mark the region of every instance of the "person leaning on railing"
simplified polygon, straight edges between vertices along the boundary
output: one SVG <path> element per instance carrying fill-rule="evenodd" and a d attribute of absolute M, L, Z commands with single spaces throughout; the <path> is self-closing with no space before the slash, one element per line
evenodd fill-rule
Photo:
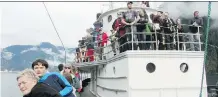
<path fill-rule="evenodd" d="M 103 53 L 104 48 L 103 48 L 106 44 L 107 46 L 108 37 L 107 33 L 103 31 L 102 30 L 101 28 L 100 33 L 97 38 L 98 42 L 99 52 L 99 57 L 101 61 L 102 59 L 102 55 L 104 52 Z"/>
<path fill-rule="evenodd" d="M 194 35 L 189 35 L 190 42 L 196 42 L 200 41 L 200 35 L 195 35 L 200 33 L 199 32 L 199 31 L 203 25 L 203 21 L 202 17 L 199 17 L 199 11 L 195 11 L 194 14 L 194 19 L 193 17 L 190 21 L 190 24 L 193 25 L 189 27 L 189 28 L 191 32 L 191 34 L 196 34 Z M 193 43 L 191 43 L 190 46 L 191 46 L 191 50 L 199 51 L 199 44 Z"/>
<path fill-rule="evenodd" d="M 136 26 L 132 26 L 131 28 L 131 25 L 134 25 L 139 19 L 139 15 L 136 11 L 132 9 L 132 6 L 133 2 L 128 2 L 127 5 L 128 9 L 125 13 L 124 11 L 123 18 L 121 21 L 122 23 L 126 25 L 125 29 L 126 35 L 127 33 L 126 37 L 127 36 L 128 46 L 127 50 L 132 50 L 132 47 L 134 50 L 138 50 L 137 49 L 136 43 L 133 43 L 133 47 L 132 46 L 132 40 L 135 41 L 137 40 L 135 36 L 137 35 L 134 35 L 136 31 Z M 132 31 L 133 33 L 131 33 Z M 131 35 L 133 34 L 133 36 Z M 133 37 L 133 39 L 131 38 Z"/>
<path fill-rule="evenodd" d="M 162 32 L 161 26 L 163 25 L 163 12 L 161 11 L 157 11 L 159 12 L 155 12 L 150 15 L 150 17 L 153 23 L 153 30 L 157 32 L 158 32 L 156 37 L 154 38 L 156 39 L 157 36 L 157 41 L 159 41 L 158 48 L 159 50 L 163 50 L 164 49 L 163 40 L 163 36 L 161 32 Z M 156 49 L 156 42 L 154 45 L 154 49 Z"/>
<path fill-rule="evenodd" d="M 125 33 L 125 27 L 124 29 L 125 26 L 126 25 L 121 22 L 122 18 L 122 13 L 120 12 L 117 13 L 117 18 L 113 23 L 112 27 L 114 32 L 114 36 L 116 40 L 117 37 L 118 40 L 120 53 L 121 53 L 127 50 L 127 47 L 125 46 L 128 46 L 123 44 L 127 42 L 127 41 Z"/>
<path fill-rule="evenodd" d="M 80 47 L 80 43 L 79 43 L 77 48 L 76 49 L 76 59 L 77 63 L 82 62 L 81 53 Z"/>
<path fill-rule="evenodd" d="M 115 45 L 117 45 L 115 43 L 118 38 L 115 36 L 117 32 L 113 31 L 115 30 L 110 30 L 112 34 L 111 35 L 110 37 L 109 35 L 110 38 L 112 50 L 114 54 L 115 57 L 116 54 L 116 49 Z"/>
<path fill-rule="evenodd" d="M 148 21 L 148 16 L 145 10 L 146 9 L 142 9 L 139 11 L 139 15 L 140 19 L 138 21 L 139 24 L 135 27 L 137 27 L 137 38 L 139 42 L 138 45 L 140 50 L 146 50 L 147 48 L 147 51 L 150 47 L 150 43 L 141 43 L 147 41 L 151 41 L 151 39 L 150 35 L 147 34 L 151 33 L 148 22 L 149 20 Z"/>
<path fill-rule="evenodd" d="M 91 32 L 93 32 L 92 28 L 88 29 L 87 30 L 86 40 L 87 44 L 86 42 L 86 49 L 87 47 L 86 51 L 87 49 L 85 57 L 86 62 L 90 62 L 94 61 L 94 49 L 93 38 L 91 34 Z"/>
<path fill-rule="evenodd" d="M 176 42 L 177 40 L 176 45 L 176 50 L 183 50 L 184 46 L 184 44 L 179 42 L 184 42 L 184 35 L 179 33 L 184 33 L 184 31 L 183 27 L 181 23 L 181 19 L 178 18 L 176 21 L 177 29 L 177 33 L 178 31 L 176 38 Z"/>
<path fill-rule="evenodd" d="M 165 35 L 164 36 L 164 40 L 166 44 L 165 44 L 164 48 L 167 50 L 173 50 L 175 48 L 174 43 L 175 34 L 176 30 L 175 27 L 175 23 L 173 19 L 169 17 L 169 13 L 168 12 L 164 12 L 163 25 L 163 30 Z"/>

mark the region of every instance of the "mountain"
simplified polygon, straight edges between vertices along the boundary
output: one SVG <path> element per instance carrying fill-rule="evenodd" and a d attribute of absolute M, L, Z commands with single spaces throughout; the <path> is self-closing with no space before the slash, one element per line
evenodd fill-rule
<path fill-rule="evenodd" d="M 4 48 L 3 49 L 1 52 L 1 71 L 4 70 L 9 70 L 18 71 L 22 70 L 26 68 L 31 68 L 31 66 L 32 62 L 39 58 L 44 59 L 48 62 L 51 67 L 52 68 L 57 65 L 65 62 L 65 53 L 64 48 L 60 46 L 56 46 L 48 42 L 43 42 L 38 45 L 14 45 Z M 74 56 L 75 58 L 74 51 L 75 53 L 75 48 L 66 48 L 67 63 L 73 62 Z"/>

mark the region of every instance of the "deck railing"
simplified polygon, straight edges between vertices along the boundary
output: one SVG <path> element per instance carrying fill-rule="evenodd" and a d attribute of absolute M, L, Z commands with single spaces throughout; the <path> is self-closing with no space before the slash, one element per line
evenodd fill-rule
<path fill-rule="evenodd" d="M 138 45 L 147 46 L 149 47 L 147 48 L 142 50 L 164 50 L 191 51 L 202 51 L 201 45 L 203 44 L 201 41 L 201 35 L 199 29 L 200 31 L 201 26 L 197 26 L 197 33 L 186 32 L 181 32 L 177 29 L 177 25 L 170 26 L 176 30 L 171 33 L 164 32 L 163 28 L 169 28 L 171 27 L 166 27 L 160 26 L 160 30 L 156 30 L 154 26 L 152 31 L 152 29 L 151 28 L 151 32 L 147 32 L 143 31 L 144 32 L 138 32 L 134 31 L 135 27 L 138 25 L 143 25 L 141 24 L 135 24 L 128 27 L 132 28 L 131 29 L 131 32 L 127 32 L 122 36 L 113 40 L 112 41 L 110 37 L 114 37 L 113 36 L 109 36 L 108 40 L 107 38 L 107 43 L 104 44 L 104 46 L 96 46 L 97 43 L 98 44 L 102 42 L 102 40 L 96 40 L 93 42 L 84 44 L 86 45 L 86 46 L 84 46 L 78 47 L 84 49 L 79 52 L 76 52 L 76 54 L 75 63 L 88 62 L 101 60 L 105 60 L 114 56 L 113 51 L 115 51 L 116 55 L 120 54 L 119 50 L 120 51 L 123 47 L 124 51 L 124 52 L 128 50 L 139 50 L 143 48 Z M 92 46 L 96 45 L 91 49 L 89 49 L 89 51 L 92 50 L 94 53 L 90 55 L 86 55 L 88 51 L 87 48 L 86 49 L 87 45 L 93 45 Z M 167 40 L 166 42 L 166 37 L 168 36 L 170 35 L 173 40 L 173 41 L 168 42 Z M 129 40 L 123 40 L 127 42 L 120 45 L 117 44 L 123 39 L 127 39 Z M 185 26 L 189 27 L 194 25 L 189 25 L 183 24 L 180 26 L 185 27 Z M 146 25 L 151 25 L 155 25 L 152 23 L 146 23 Z M 150 37 L 149 41 L 147 40 L 146 42 L 146 40 L 147 35 L 148 36 Z M 143 37 L 142 41 L 139 41 L 139 37 Z M 163 44 L 161 45 L 163 49 L 160 49 L 160 44 Z M 168 49 L 165 47 L 172 45 Z M 179 41 L 181 40 L 182 37 L 183 41 Z M 111 46 L 115 46 L 114 48 Z M 93 57 L 93 60 L 89 60 L 92 59 Z M 97 37 L 94 38 L 97 39 Z"/>

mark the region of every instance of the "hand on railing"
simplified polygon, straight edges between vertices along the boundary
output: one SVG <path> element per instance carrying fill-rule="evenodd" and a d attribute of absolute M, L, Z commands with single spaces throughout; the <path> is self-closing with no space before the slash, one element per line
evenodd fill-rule
<path fill-rule="evenodd" d="M 184 35 L 195 35 L 197 34 L 187 33 L 175 33 L 175 32 L 171 34 L 167 34 L 158 32 L 151 32 L 151 36 L 153 33 L 154 35 L 158 34 L 167 35 L 172 35 L 176 36 L 175 35 L 179 36 Z M 137 41 L 133 40 L 135 41 L 128 41 L 125 43 L 115 48 L 117 49 L 125 44 L 130 43 L 156 43 L 157 45 L 158 41 L 157 43 L 158 40 L 148 41 Z M 100 49 L 104 49 L 112 46 L 110 45 L 115 42 L 116 42 L 121 38 L 125 37 L 127 35 L 132 33 L 126 33 L 123 35 L 118 37 L 114 40 L 111 42 L 112 43 L 108 45 L 104 45 L 104 47 L 97 47 Z M 90 44 L 96 43 L 100 43 L 108 40 L 111 41 L 113 39 L 110 37 L 113 37 L 113 34 L 107 38 L 107 40 L 98 40 L 91 43 L 88 44 Z M 81 57 L 79 58 L 86 58 L 86 59 L 91 57 L 93 56 L 95 61 L 97 59 L 94 56 L 98 56 L 100 54 L 94 53 L 95 54 Z M 175 42 L 177 43 L 177 42 L 186 44 L 187 43 L 191 43 L 195 44 L 198 42 L 179 42 L 178 38 L 177 40 L 178 41 L 174 41 L 171 43 L 165 43 L 168 44 L 175 44 Z M 139 23 L 136 23 L 130 26 L 134 26 L 141 25 L 150 24 L 155 24 L 153 23 L 147 23 L 143 24 Z M 191 26 L 193 25 L 181 24 L 183 26 Z M 137 34 L 135 35 L 140 34 L 145 34 L 143 33 L 134 33 L 136 32 L 133 33 L 134 35 Z M 103 54 L 102 55 L 108 54 L 109 52 L 113 52 L 111 51 L 107 52 L 106 52 Z M 88 50 L 84 51 L 79 52 L 79 53 L 88 52 L 86 51 Z M 175 27 L 176 26 L 178 25 L 171 25 L 173 26 L 177 29 L 179 28 Z M 163 41 L 159 41 L 160 44 L 161 43 L 165 41 Z M 163 28 L 165 26 L 159 26 Z M 86 45 L 83 45 L 81 46 L 80 47 L 84 46 L 83 47 Z M 164 28 L 168 28 L 170 27 L 166 27 Z M 94 50 L 95 53 L 95 49 L 91 49 Z M 87 46 L 88 43 L 86 44 Z M 200 25 L 199 27 L 201 27 Z"/>

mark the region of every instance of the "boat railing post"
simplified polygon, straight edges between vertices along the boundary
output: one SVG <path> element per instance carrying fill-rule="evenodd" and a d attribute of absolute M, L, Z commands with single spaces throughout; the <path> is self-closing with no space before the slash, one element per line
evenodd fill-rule
<path fill-rule="evenodd" d="M 177 37 L 177 43 L 178 51 L 180 48 L 179 44 L 180 46 L 179 35 L 180 35 L 178 31 L 178 25 L 176 29 L 177 33 L 176 31 Z"/>
<path fill-rule="evenodd" d="M 201 51 L 201 40 L 200 36 L 201 38 L 200 32 L 201 31 L 199 31 L 201 26 L 198 26 L 198 35 L 197 35 L 199 39 L 198 38 L 199 47 L 199 51 Z"/>
<path fill-rule="evenodd" d="M 178 88 L 176 88 L 176 97 L 178 97 Z"/>
<path fill-rule="evenodd" d="M 133 37 L 134 39 L 133 32 L 133 26 L 135 25 L 131 25 L 131 33 L 132 41 L 131 39 L 132 43 L 131 41 L 132 45 L 131 43 L 132 47 L 132 51 L 134 47 L 133 46 Z"/>
<path fill-rule="evenodd" d="M 88 62 L 90 62 L 90 59 L 91 55 L 89 55 L 88 58 Z"/>
<path fill-rule="evenodd" d="M 158 48 L 158 43 L 157 40 L 158 42 L 157 37 L 157 33 L 156 28 L 154 28 L 155 32 L 155 40 L 156 50 L 158 50 L 159 46 Z"/>

